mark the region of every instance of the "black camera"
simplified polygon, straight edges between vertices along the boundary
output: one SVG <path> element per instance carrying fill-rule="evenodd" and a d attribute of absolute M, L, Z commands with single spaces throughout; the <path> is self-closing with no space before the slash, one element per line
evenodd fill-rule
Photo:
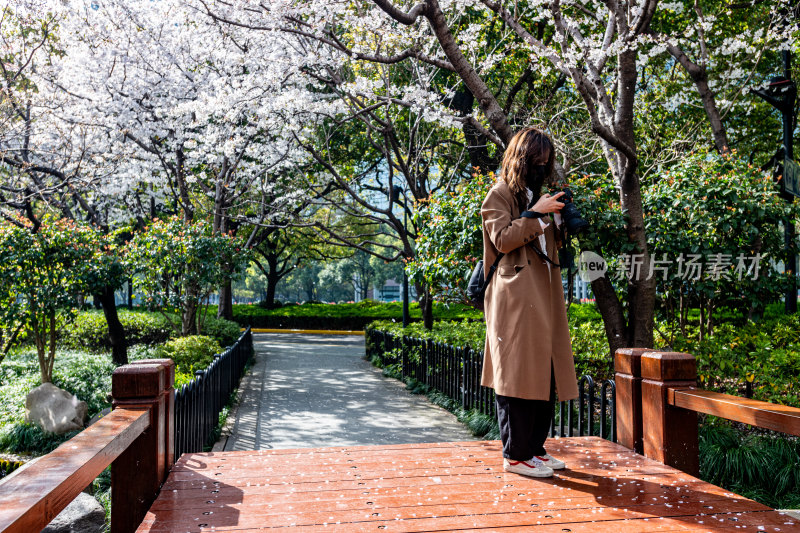
<path fill-rule="evenodd" d="M 572 201 L 572 191 L 568 188 L 564 188 L 563 191 L 555 191 L 553 194 L 560 192 L 566 193 L 557 199 L 565 205 L 561 210 L 560 213 L 565 225 L 567 232 L 572 235 L 578 235 L 584 230 L 589 227 L 589 223 L 581 217 L 580 213 L 575 205 Z"/>

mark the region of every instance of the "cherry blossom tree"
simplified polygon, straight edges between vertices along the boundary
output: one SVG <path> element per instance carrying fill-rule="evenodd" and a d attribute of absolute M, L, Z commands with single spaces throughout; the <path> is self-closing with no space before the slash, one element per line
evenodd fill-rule
<path fill-rule="evenodd" d="M 730 92 L 740 93 L 765 50 L 789 46 L 795 31 L 788 21 L 788 2 L 750 4 L 751 13 L 729 14 L 743 6 L 705 6 L 697 2 L 675 2 L 659 4 L 658 0 L 565 2 L 534 0 L 523 4 L 498 0 L 421 1 L 416 3 L 382 0 L 358 3 L 325 1 L 253 3 L 246 0 L 213 3 L 209 0 L 203 3 L 212 16 L 236 26 L 266 31 L 282 31 L 311 37 L 361 64 L 395 65 L 405 62 L 430 65 L 456 74 L 477 103 L 481 114 L 472 114 L 468 122 L 502 151 L 518 123 L 502 102 L 502 97 L 514 99 L 518 81 L 506 88 L 495 77 L 505 56 L 521 49 L 529 76 L 554 77 L 580 98 L 585 116 L 619 192 L 619 203 L 626 215 L 625 238 L 644 258 L 644 269 L 649 268 L 650 258 L 644 226 L 640 182 L 643 168 L 637 126 L 641 71 L 651 62 L 668 54 L 686 73 L 692 91 L 676 90 L 664 105 L 679 106 L 699 97 L 717 148 L 725 152 L 729 143 L 723 120 L 725 109 L 732 109 Z M 633 279 L 623 289 L 628 314 L 608 276 L 592 282 L 612 350 L 624 345 L 651 346 L 655 295 L 653 280 Z M 504 27 L 497 40 L 474 39 L 487 27 Z M 718 34 L 723 24 L 747 19 L 746 28 L 738 35 L 729 29 Z M 419 87 L 418 98 L 431 97 L 430 87 Z"/>
<path fill-rule="evenodd" d="M 105 169 L 91 164 L 98 155 L 94 148 L 103 132 L 89 124 L 69 119 L 68 108 L 74 96 L 49 83 L 64 55 L 64 44 L 58 29 L 65 16 L 61 5 L 32 0 L 5 7 L 0 15 L 0 36 L 4 53 L 0 65 L 3 86 L 2 113 L 3 126 L 0 131 L 0 215 L 6 223 L 37 233 L 42 225 L 42 214 L 50 211 L 71 221 L 86 221 L 105 234 L 109 231 L 108 214 L 96 189 Z M 114 294 L 124 280 L 121 276 L 104 276 L 105 283 L 92 284 L 91 289 L 96 300 L 101 303 L 108 325 L 113 359 L 116 364 L 127 364 L 127 355 L 125 333 L 117 315 Z M 26 217 L 31 224 L 23 224 L 17 215 Z"/>
<path fill-rule="evenodd" d="M 248 243 L 259 225 L 268 224 L 273 215 L 293 208 L 303 195 L 280 177 L 306 156 L 297 149 L 295 138 L 310 126 L 298 120 L 294 109 L 308 110 L 314 107 L 313 94 L 293 84 L 292 74 L 299 62 L 290 49 L 267 42 L 256 42 L 232 28 L 221 28 L 198 14 L 191 3 L 168 1 L 143 4 L 111 1 L 76 5 L 66 18 L 64 31 L 75 37 L 53 83 L 78 98 L 75 108 L 85 122 L 101 124 L 108 137 L 103 149 L 106 161 L 115 161 L 113 176 L 102 185 L 102 192 L 116 201 L 117 212 L 123 219 L 135 215 L 141 225 L 155 215 L 180 213 L 187 222 L 198 216 L 211 219 L 215 234 L 249 230 Z M 228 281 L 221 286 L 220 314 L 231 319 L 231 289 Z"/>

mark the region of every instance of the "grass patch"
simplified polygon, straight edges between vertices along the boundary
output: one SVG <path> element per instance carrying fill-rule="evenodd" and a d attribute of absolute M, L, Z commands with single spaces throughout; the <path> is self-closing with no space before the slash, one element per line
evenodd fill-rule
<path fill-rule="evenodd" d="M 738 428 L 730 421 L 707 416 L 700 428 L 700 478 L 773 508 L 800 509 L 800 439 L 765 431 L 754 432 L 750 427 Z"/>

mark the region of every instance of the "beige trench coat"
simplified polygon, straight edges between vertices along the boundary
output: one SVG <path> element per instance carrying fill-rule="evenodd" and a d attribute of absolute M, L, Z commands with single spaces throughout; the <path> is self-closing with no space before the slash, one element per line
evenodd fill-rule
<path fill-rule="evenodd" d="M 552 264 L 549 270 L 546 262 L 531 249 L 529 243 L 539 247 L 539 236 L 543 231 L 537 218 L 519 218 L 520 210 L 508 186 L 502 179 L 498 179 L 483 201 L 481 212 L 483 223 L 483 261 L 486 275 L 500 252 L 505 253 L 485 293 L 485 305 L 486 336 L 483 366 L 482 385 L 493 388 L 497 394 L 526 399 L 549 400 L 551 377 L 551 360 L 554 371 L 557 394 L 560 401 L 578 398 L 577 382 L 560 270 Z M 550 224 L 544 229 L 548 257 L 558 264 L 557 250 L 560 244 L 552 217 L 548 214 L 542 221 Z"/>

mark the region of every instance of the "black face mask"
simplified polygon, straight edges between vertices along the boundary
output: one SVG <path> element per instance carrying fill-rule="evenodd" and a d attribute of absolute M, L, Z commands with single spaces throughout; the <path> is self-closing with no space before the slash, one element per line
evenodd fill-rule
<path fill-rule="evenodd" d="M 534 196 L 538 196 L 544 183 L 544 179 L 547 171 L 547 165 L 532 165 L 529 170 L 526 176 L 526 186 L 534 192 Z"/>

